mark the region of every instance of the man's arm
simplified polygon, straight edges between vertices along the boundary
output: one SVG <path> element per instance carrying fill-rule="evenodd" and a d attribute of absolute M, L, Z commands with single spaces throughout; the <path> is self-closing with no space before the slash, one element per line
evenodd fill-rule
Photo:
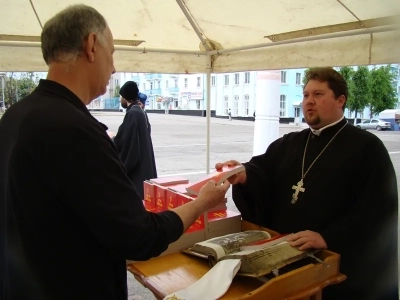
<path fill-rule="evenodd" d="M 178 239 L 181 235 L 199 216 L 204 210 L 223 202 L 227 186 L 222 187 L 208 186 L 204 194 L 191 204 L 173 211 L 167 211 L 155 214 L 146 211 L 140 198 L 126 174 L 112 143 L 105 133 L 98 129 L 93 130 L 83 129 L 77 125 L 73 128 L 67 128 L 57 129 L 58 137 L 50 141 L 49 149 L 56 149 L 61 146 L 70 150 L 67 157 L 60 157 L 56 155 L 57 151 L 49 151 L 48 158 L 54 161 L 54 169 L 50 170 L 55 177 L 62 169 L 63 175 L 72 179 L 59 184 L 59 192 L 63 197 L 64 205 L 79 217 L 98 241 L 127 259 L 138 260 L 147 259 L 158 255 L 166 249 L 170 243 Z"/>

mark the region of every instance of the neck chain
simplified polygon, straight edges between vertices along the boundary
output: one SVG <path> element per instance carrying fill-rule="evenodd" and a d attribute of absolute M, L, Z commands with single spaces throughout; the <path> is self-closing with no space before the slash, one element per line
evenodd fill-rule
<path fill-rule="evenodd" d="M 302 160 L 302 175 L 301 180 L 296 184 L 298 185 L 293 185 L 292 188 L 295 192 L 293 193 L 291 203 L 294 204 L 298 201 L 299 192 L 305 192 L 305 188 L 303 188 L 303 181 L 305 177 L 315 163 L 330 144 L 340 132 L 344 129 L 347 124 L 347 121 L 346 124 L 340 128 L 337 132 L 330 140 L 327 144 L 313 161 L 306 171 L 304 173 L 304 168 L 306 152 L 311 134 L 312 134 L 311 130 L 310 130 L 305 147 Z"/>

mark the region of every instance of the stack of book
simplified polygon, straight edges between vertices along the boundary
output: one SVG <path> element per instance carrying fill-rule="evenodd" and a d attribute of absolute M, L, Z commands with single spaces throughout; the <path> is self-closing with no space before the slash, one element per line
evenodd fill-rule
<path fill-rule="evenodd" d="M 181 205 L 183 205 L 191 201 L 195 201 L 201 189 L 208 181 L 213 180 L 217 185 L 221 184 L 229 177 L 243 170 L 242 166 L 238 167 L 226 167 L 219 171 L 213 172 L 195 182 L 190 182 L 186 177 L 174 176 L 151 179 L 144 182 L 144 198 L 143 202 L 145 209 L 151 212 L 160 212 L 173 209 Z M 171 253 L 187 248 L 197 242 L 223 235 L 240 231 L 241 227 L 241 214 L 227 209 L 226 198 L 225 202 L 211 209 L 203 214 L 189 227 L 181 238 L 170 246 L 164 254 Z"/>

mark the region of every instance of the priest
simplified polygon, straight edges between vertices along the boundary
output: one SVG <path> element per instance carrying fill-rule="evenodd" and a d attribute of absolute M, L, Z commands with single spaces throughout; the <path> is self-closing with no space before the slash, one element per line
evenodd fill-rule
<path fill-rule="evenodd" d="M 233 185 L 233 199 L 244 219 L 282 233 L 295 233 L 291 239 L 292 245 L 302 250 L 311 248 L 320 249 L 328 249 L 341 254 L 341 270 L 348 278 L 342 283 L 324 288 L 323 299 L 360 299 L 367 300 L 398 299 L 398 266 L 397 249 L 398 197 L 396 175 L 388 152 L 380 139 L 373 134 L 355 127 L 348 123 L 343 114 L 345 108 L 348 92 L 346 82 L 338 72 L 331 68 L 316 68 L 307 71 L 302 106 L 305 119 L 310 128 L 302 131 L 287 134 L 270 145 L 264 154 L 254 157 L 248 162 L 243 164 L 246 170 L 228 179 Z M 224 163 L 215 164 L 219 170 L 223 165 L 239 165 L 239 161 L 231 160 Z"/>
<path fill-rule="evenodd" d="M 122 123 L 118 130 L 117 134 L 114 138 L 114 142 L 124 165 L 128 176 L 131 180 L 142 199 L 144 199 L 143 181 L 148 179 L 157 178 L 157 173 L 151 134 L 150 124 L 146 112 L 142 109 L 143 103 L 139 100 L 143 98 L 144 94 L 139 95 L 139 90 L 136 82 L 132 81 L 128 81 L 120 88 L 120 98 L 121 106 L 126 109 L 126 114 Z"/>

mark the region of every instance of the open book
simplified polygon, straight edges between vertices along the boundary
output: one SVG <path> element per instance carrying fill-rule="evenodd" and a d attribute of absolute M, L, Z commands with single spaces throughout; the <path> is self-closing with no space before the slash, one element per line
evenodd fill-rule
<path fill-rule="evenodd" d="M 199 195 L 199 192 L 202 187 L 209 181 L 214 180 L 218 186 L 219 185 L 221 184 L 225 181 L 230 177 L 240 172 L 245 170 L 244 166 L 240 165 L 241 166 L 235 166 L 231 167 L 225 166 L 220 170 L 212 172 L 203 178 L 193 183 L 189 183 L 186 189 L 189 194 L 195 195 Z"/>
<path fill-rule="evenodd" d="M 229 259 L 241 259 L 241 265 L 238 275 L 254 277 L 258 277 L 266 275 L 277 269 L 306 257 L 316 252 L 315 250 L 301 251 L 296 248 L 291 246 L 286 240 L 289 235 L 282 235 L 272 238 L 268 232 L 256 230 L 251 230 L 240 232 L 214 238 L 201 242 L 197 243 L 192 247 L 182 252 L 205 258 L 209 260 L 211 265 L 213 266 L 222 260 Z"/>

